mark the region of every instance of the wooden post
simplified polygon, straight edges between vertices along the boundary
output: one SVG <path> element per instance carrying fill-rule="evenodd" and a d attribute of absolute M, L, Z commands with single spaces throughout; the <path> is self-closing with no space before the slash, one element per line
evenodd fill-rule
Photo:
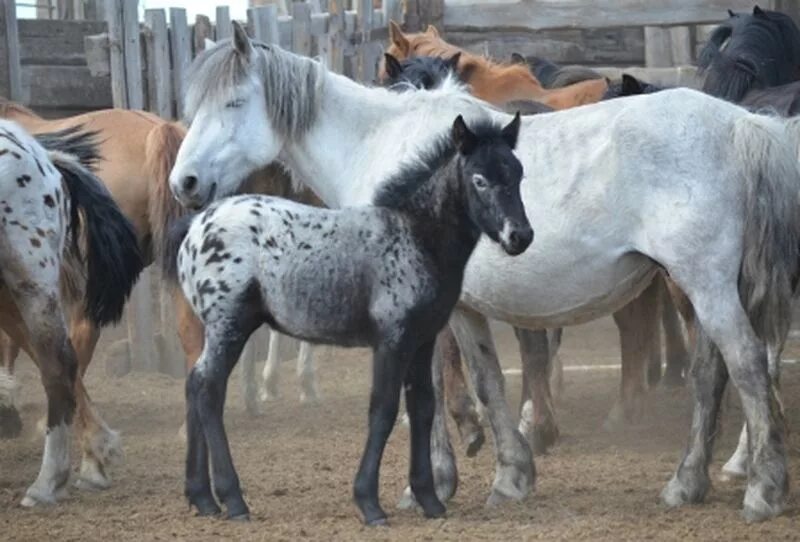
<path fill-rule="evenodd" d="M 205 50 L 205 39 L 213 39 L 213 29 L 209 17 L 205 15 L 199 14 L 196 16 L 193 34 L 194 34 L 194 56 Z"/>
<path fill-rule="evenodd" d="M 672 63 L 672 57 L 669 31 L 661 27 L 647 26 L 645 29 L 645 63 L 646 67 L 669 67 Z"/>
<path fill-rule="evenodd" d="M 123 49 L 125 68 L 125 76 L 128 101 L 128 109 L 144 109 L 144 103 L 140 34 L 138 15 L 138 0 L 123 0 L 123 30 L 124 34 Z"/>
<path fill-rule="evenodd" d="M 304 3 L 297 2 L 292 5 L 292 50 L 294 53 L 310 57 L 312 48 L 311 31 L 311 5 Z"/>
<path fill-rule="evenodd" d="M 127 90 L 125 78 L 124 47 L 123 13 L 122 0 L 106 0 L 105 9 L 106 19 L 108 26 L 109 55 L 111 78 L 112 101 L 115 108 L 128 108 Z"/>
<path fill-rule="evenodd" d="M 3 12 L 0 16 L 4 23 L 2 27 L 5 42 L 4 47 L 6 54 L 6 59 L 8 68 L 8 86 L 9 98 L 14 101 L 23 101 L 22 89 L 21 66 L 20 61 L 18 27 L 16 13 L 16 3 L 12 0 L 4 0 L 2 6 Z"/>
<path fill-rule="evenodd" d="M 252 36 L 256 40 L 266 43 L 277 44 L 280 42 L 280 34 L 278 24 L 278 9 L 276 5 L 271 4 L 248 9 L 248 18 Z"/>
<path fill-rule="evenodd" d="M 671 58 L 673 66 L 685 66 L 692 65 L 694 57 L 692 47 L 693 40 L 692 39 L 690 26 L 676 26 L 670 28 L 669 32 L 671 47 Z"/>
<path fill-rule="evenodd" d="M 163 9 L 147 9 L 145 13 L 148 84 L 148 110 L 163 118 L 169 120 L 173 118 L 172 103 L 172 87 L 168 32 L 166 13 Z"/>
<path fill-rule="evenodd" d="M 225 39 L 232 37 L 232 28 L 230 14 L 230 10 L 228 6 L 220 6 L 216 8 L 215 36 L 215 40 L 219 41 Z"/>
<path fill-rule="evenodd" d="M 384 25 L 388 25 L 389 21 L 394 21 L 402 25 L 403 23 L 403 3 L 399 0 L 383 0 L 382 8 L 384 15 Z"/>
<path fill-rule="evenodd" d="M 363 83 L 370 84 L 375 80 L 376 73 L 374 60 L 369 42 L 371 31 L 373 27 L 373 5 L 372 0 L 357 0 L 356 9 L 357 16 L 358 68 L 357 80 Z"/>
<path fill-rule="evenodd" d="M 191 54 L 190 35 L 187 20 L 186 10 L 182 8 L 170 8 L 170 44 L 172 60 L 172 66 L 173 84 L 176 106 L 177 115 L 179 118 L 183 114 L 184 92 L 184 81 L 186 72 L 191 62 Z"/>
<path fill-rule="evenodd" d="M 330 70 L 340 74 L 344 72 L 344 49 L 345 45 L 343 32 L 344 28 L 344 17 L 345 11 L 343 5 L 343 0 L 330 0 L 329 5 L 329 16 L 327 65 Z"/>

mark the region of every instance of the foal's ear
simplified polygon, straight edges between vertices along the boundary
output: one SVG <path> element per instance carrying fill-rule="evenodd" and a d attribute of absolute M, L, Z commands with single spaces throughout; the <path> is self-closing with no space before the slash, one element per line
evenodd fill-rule
<path fill-rule="evenodd" d="M 250 58 L 253 50 L 251 42 L 243 25 L 237 21 L 232 21 L 233 29 L 233 41 L 235 49 L 239 54 L 246 58 Z"/>
<path fill-rule="evenodd" d="M 389 37 L 391 42 L 405 55 L 407 55 L 410 49 L 410 44 L 399 25 L 395 21 L 391 20 L 389 23 Z"/>
<path fill-rule="evenodd" d="M 430 24 L 429 24 L 427 28 L 425 33 L 428 35 L 432 37 L 440 37 L 439 31 L 437 29 L 434 25 Z"/>
<path fill-rule="evenodd" d="M 461 114 L 455 120 L 452 127 L 452 138 L 460 154 L 464 155 L 468 155 L 472 153 L 477 145 L 478 142 L 475 134 L 470 131 Z"/>
<path fill-rule="evenodd" d="M 447 67 L 457 74 L 458 72 L 458 67 L 461 55 L 460 51 L 456 53 L 446 61 Z"/>
<path fill-rule="evenodd" d="M 765 17 L 767 16 L 765 12 L 757 5 L 755 5 L 753 9 L 753 15 L 759 17 Z"/>
<path fill-rule="evenodd" d="M 402 72 L 402 67 L 399 61 L 392 55 L 388 53 L 384 53 L 385 67 L 385 71 L 389 78 L 394 79 L 400 76 Z"/>
<path fill-rule="evenodd" d="M 623 73 L 622 76 L 622 91 L 621 96 L 629 96 L 643 94 L 644 92 L 643 86 L 639 80 L 629 74 Z"/>
<path fill-rule="evenodd" d="M 521 116 L 518 110 L 514 117 L 510 123 L 502 129 L 502 136 L 505 142 L 513 149 L 516 147 L 521 121 Z"/>
<path fill-rule="evenodd" d="M 520 54 L 516 52 L 512 52 L 511 55 L 511 63 L 514 64 L 518 64 L 527 65 L 527 60 Z"/>
<path fill-rule="evenodd" d="M 732 18 L 736 16 L 736 14 L 733 10 L 729 9 L 727 10 L 729 17 L 731 17 Z"/>

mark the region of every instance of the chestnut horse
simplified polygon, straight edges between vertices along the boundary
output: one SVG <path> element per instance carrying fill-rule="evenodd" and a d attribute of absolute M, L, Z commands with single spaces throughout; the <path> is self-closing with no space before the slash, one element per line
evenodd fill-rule
<path fill-rule="evenodd" d="M 519 100 L 531 100 L 540 102 L 558 110 L 599 102 L 607 89 L 607 81 L 603 79 L 585 81 L 561 88 L 553 89 L 545 89 L 526 66 L 518 64 L 502 64 L 487 58 L 471 54 L 443 40 L 434 26 L 429 26 L 424 33 L 405 34 L 394 21 L 389 21 L 390 45 L 386 52 L 400 60 L 415 56 L 429 56 L 449 58 L 460 52 L 458 70 L 462 80 L 470 85 L 473 95 L 490 103 L 500 105 Z M 382 62 L 380 76 L 382 81 L 385 77 L 385 69 Z"/>

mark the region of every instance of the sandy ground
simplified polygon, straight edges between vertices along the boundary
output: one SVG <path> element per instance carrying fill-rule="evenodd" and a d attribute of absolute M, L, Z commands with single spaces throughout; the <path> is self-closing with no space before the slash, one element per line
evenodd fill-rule
<path fill-rule="evenodd" d="M 113 468 L 114 488 L 104 492 L 71 491 L 70 497 L 56 506 L 26 511 L 18 505 L 26 486 L 36 477 L 42 450 L 34 425 L 43 412 L 43 392 L 30 363 L 20 363 L 19 372 L 24 387 L 21 399 L 26 433 L 16 441 L 0 441 L 0 540 L 217 540 L 221 538 L 279 540 L 468 540 L 477 539 L 696 540 L 798 539 L 798 486 L 794 485 L 786 515 L 770 522 L 747 527 L 738 515 L 744 484 L 716 482 L 705 505 L 669 511 L 659 504 L 658 494 L 679 460 L 689 423 L 688 391 L 658 389 L 651 392 L 645 421 L 623 431 L 605 432 L 600 426 L 617 393 L 619 374 L 617 370 L 566 371 L 564 394 L 556 401 L 563 438 L 551 454 L 537 458 L 537 492 L 525 501 L 493 509 L 483 507 L 493 475 L 493 457 L 490 441 L 475 459 L 466 458 L 459 448 L 460 486 L 444 520 L 426 520 L 416 513 L 393 508 L 404 486 L 407 470 L 408 434 L 402 426 L 395 428 L 382 467 L 382 501 L 390 516 L 391 527 L 377 530 L 362 527 L 350 498 L 351 485 L 365 437 L 369 366 L 368 352 L 361 350 L 335 350 L 321 356 L 319 372 L 323 401 L 317 406 L 300 405 L 291 365 L 283 366 L 283 400 L 266 405 L 263 417 L 249 418 L 244 412 L 238 388 L 238 373 L 233 376 L 226 418 L 234 457 L 253 516 L 245 525 L 193 516 L 182 496 L 184 444 L 175 436 L 183 415 L 183 381 L 155 375 L 132 375 L 119 379 L 105 377 L 101 366 L 91 369 L 87 387 L 107 421 L 124 434 L 125 460 Z M 616 332 L 607 318 L 588 325 L 567 329 L 561 355 L 566 365 L 618 363 Z M 800 413 L 800 365 L 788 365 L 784 374 L 784 399 L 794 432 L 790 438 L 790 465 L 793 481 L 800 475 L 799 423 Z M 737 399 L 730 400 L 712 471 L 714 478 L 733 449 L 742 418 Z M 514 337 L 503 327 L 497 335 L 503 367 L 518 368 Z M 519 376 L 508 376 L 509 402 L 516 407 L 519 395 Z M 800 344 L 793 340 L 786 355 L 790 358 L 800 357 Z"/>

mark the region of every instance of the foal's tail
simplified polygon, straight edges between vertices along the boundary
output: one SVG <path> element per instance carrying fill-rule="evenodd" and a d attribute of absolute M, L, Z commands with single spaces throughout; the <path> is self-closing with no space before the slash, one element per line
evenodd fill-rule
<path fill-rule="evenodd" d="M 757 335 L 769 344 L 782 345 L 786 337 L 791 317 L 792 294 L 797 281 L 800 262 L 800 215 L 798 203 L 798 191 L 800 187 L 797 147 L 800 123 L 790 125 L 780 119 L 757 115 L 749 115 L 737 121 L 734 127 L 734 148 L 732 154 L 739 161 L 745 193 L 744 210 L 745 214 L 743 254 L 739 277 L 739 288 L 741 299 Z"/>
<path fill-rule="evenodd" d="M 186 133 L 185 129 L 179 123 L 171 122 L 161 124 L 153 128 L 148 134 L 145 144 L 145 170 L 149 178 L 148 212 L 156 261 L 163 265 L 164 252 L 168 237 L 171 224 L 186 212 L 173 196 L 168 183 L 169 175 L 175 163 L 178 151 Z"/>
<path fill-rule="evenodd" d="M 119 209 L 102 182 L 71 156 L 52 150 L 49 158 L 61 174 L 69 194 L 71 213 L 70 219 L 71 245 L 68 249 L 82 258 L 81 245 L 85 246 L 87 274 L 85 300 L 85 313 L 90 320 L 99 326 L 118 321 L 121 317 L 125 303 L 144 265 L 133 226 Z"/>

